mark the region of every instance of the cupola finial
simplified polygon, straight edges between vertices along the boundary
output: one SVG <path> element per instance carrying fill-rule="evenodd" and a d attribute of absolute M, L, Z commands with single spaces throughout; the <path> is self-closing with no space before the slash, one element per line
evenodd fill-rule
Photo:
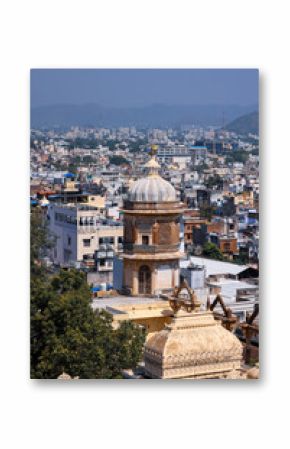
<path fill-rule="evenodd" d="M 158 146 L 154 144 L 152 144 L 150 150 L 150 154 L 153 159 L 156 155 L 158 150 Z"/>

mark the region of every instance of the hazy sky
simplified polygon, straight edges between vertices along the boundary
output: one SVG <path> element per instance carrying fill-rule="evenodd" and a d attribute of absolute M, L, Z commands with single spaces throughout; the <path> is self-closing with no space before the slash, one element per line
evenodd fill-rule
<path fill-rule="evenodd" d="M 258 70 L 252 69 L 32 69 L 31 74 L 31 107 L 52 104 L 73 104 L 96 103 L 106 106 L 116 106 L 120 107 L 149 105 L 154 103 L 171 104 L 195 104 L 199 105 L 210 104 L 222 104 L 226 105 L 233 104 L 241 105 L 258 104 Z"/>

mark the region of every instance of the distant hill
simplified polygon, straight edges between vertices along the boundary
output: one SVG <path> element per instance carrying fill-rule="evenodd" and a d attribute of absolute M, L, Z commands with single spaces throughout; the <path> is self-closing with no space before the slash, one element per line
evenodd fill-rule
<path fill-rule="evenodd" d="M 225 106 L 221 105 L 165 105 L 159 104 L 143 107 L 117 108 L 106 107 L 95 104 L 73 105 L 65 104 L 55 105 L 36 107 L 31 109 L 31 128 L 52 127 L 91 126 L 96 127 L 119 127 L 123 126 L 148 127 L 173 127 L 184 125 L 194 124 L 198 126 L 220 126 L 224 115 L 228 120 L 232 120 L 244 114 L 248 114 L 258 107 L 254 105 L 247 106 L 229 105 Z"/>
<path fill-rule="evenodd" d="M 259 135 L 259 115 L 257 111 L 250 113 L 237 118 L 231 122 L 227 125 L 225 127 L 226 130 L 234 132 L 238 134 L 245 135 L 250 134 L 248 133 L 255 134 Z"/>

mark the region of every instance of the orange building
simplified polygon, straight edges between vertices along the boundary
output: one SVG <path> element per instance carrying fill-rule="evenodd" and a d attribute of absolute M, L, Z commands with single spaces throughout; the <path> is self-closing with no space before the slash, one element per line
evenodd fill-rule
<path fill-rule="evenodd" d="M 238 247 L 237 244 L 237 238 L 233 236 L 224 236 L 219 238 L 219 247 L 222 253 L 230 258 L 234 257 L 232 256 L 239 253 Z"/>

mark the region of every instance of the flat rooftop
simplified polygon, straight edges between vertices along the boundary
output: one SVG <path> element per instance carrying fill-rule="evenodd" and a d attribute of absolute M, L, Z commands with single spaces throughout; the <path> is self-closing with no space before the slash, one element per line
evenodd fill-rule
<path fill-rule="evenodd" d="M 214 275 L 229 274 L 236 275 L 240 273 L 249 268 L 247 265 L 240 265 L 232 263 L 209 259 L 203 257 L 199 257 L 191 256 L 189 261 L 188 259 L 185 260 L 181 260 L 180 265 L 181 268 L 187 268 L 191 264 L 197 266 L 204 266 L 206 269 L 206 276 Z"/>
<path fill-rule="evenodd" d="M 238 290 L 246 290 L 250 296 L 251 292 L 253 296 L 254 297 L 258 297 L 258 286 L 256 285 L 251 284 L 247 282 L 235 280 L 222 279 L 221 281 L 217 282 L 209 282 L 210 286 L 214 286 L 221 287 L 221 295 L 227 304 L 228 303 L 236 302 L 237 289 Z"/>
<path fill-rule="evenodd" d="M 107 307 L 114 308 L 119 306 L 146 305 L 153 304 L 160 301 L 163 301 L 162 298 L 157 297 L 150 297 L 124 296 L 121 295 L 113 297 L 103 298 L 98 299 L 98 298 L 93 299 L 92 306 L 94 310 L 99 309 L 106 309 Z M 167 302 L 165 299 L 164 301 L 165 305 Z"/>

